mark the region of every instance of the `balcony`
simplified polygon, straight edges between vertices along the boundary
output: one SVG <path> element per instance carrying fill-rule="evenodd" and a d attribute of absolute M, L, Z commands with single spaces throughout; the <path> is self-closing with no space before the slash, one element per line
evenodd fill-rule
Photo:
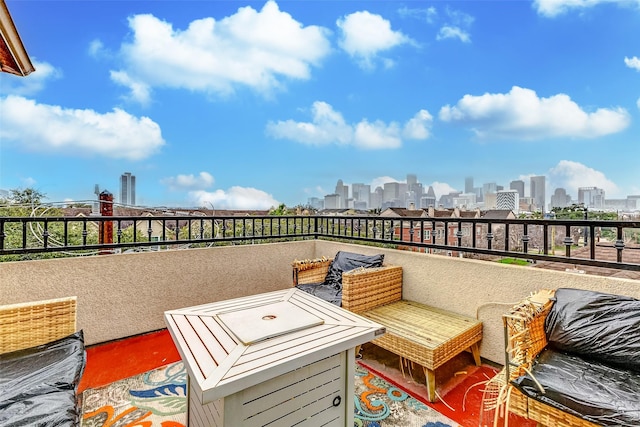
<path fill-rule="evenodd" d="M 72 245 L 69 238 L 73 225 L 60 218 L 17 219 L 0 217 L 0 255 L 17 256 L 79 251 L 121 252 L 92 256 L 0 262 L 0 290 L 3 304 L 49 299 L 73 295 L 78 296 L 78 328 L 83 328 L 88 346 L 139 335 L 166 328 L 163 318 L 164 311 L 260 293 L 291 288 L 291 260 L 332 257 L 340 250 L 373 255 L 383 252 L 386 263 L 403 266 L 403 298 L 477 318 L 483 322 L 482 359 L 497 366 L 504 364 L 504 344 L 502 315 L 511 305 L 540 288 L 576 287 L 640 298 L 639 262 L 637 244 L 624 238 L 626 230 L 640 230 L 639 222 L 523 221 L 493 223 L 475 218 L 468 223 L 469 230 L 482 230 L 466 234 L 453 232 L 456 237 L 452 242 L 444 232 L 441 241 L 424 239 L 426 229 L 448 228 L 449 222 L 371 218 L 288 217 L 284 218 L 144 218 L 136 227 L 149 235 L 134 242 L 118 241 L 126 220 L 132 226 L 137 222 L 129 218 L 73 218 L 87 229 L 93 221 L 114 223 L 114 244 L 86 243 L 79 246 Z M 547 245 L 553 233 L 566 232 L 559 240 L 568 242 L 586 228 L 589 237 L 605 226 L 614 230 L 615 241 L 588 239 L 578 247 L 573 241 L 561 250 Z M 50 236 L 60 230 L 55 244 L 46 238 L 33 243 L 26 238 L 14 246 L 9 245 L 9 231 L 24 230 L 31 221 L 39 233 Z M 177 222 L 174 234 L 151 240 L 149 221 L 161 221 L 165 230 L 169 221 Z M 535 261 L 526 266 L 503 264 L 469 256 L 487 258 L 511 257 Z M 542 246 L 533 250 L 529 246 L 537 226 Z M 464 230 L 465 225 L 457 219 L 449 221 L 456 230 Z M 124 253 L 129 248 L 150 248 L 155 250 Z M 206 221 L 213 225 L 214 234 L 206 235 Z M 441 256 L 428 251 L 441 251 L 457 256 Z M 483 233 L 495 235 L 493 239 L 482 239 Z M 514 244 L 513 237 L 519 233 L 521 242 Z M 53 223 L 67 224 L 56 231 Z M 416 238 L 415 230 L 422 230 L 421 238 Z M 540 268 L 547 263 L 556 269 Z M 613 277 L 618 273 L 631 277 Z M 406 229 L 415 233 L 402 233 Z"/>

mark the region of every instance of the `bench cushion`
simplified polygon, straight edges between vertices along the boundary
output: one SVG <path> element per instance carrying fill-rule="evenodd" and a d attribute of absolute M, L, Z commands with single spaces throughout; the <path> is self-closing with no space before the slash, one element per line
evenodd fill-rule
<path fill-rule="evenodd" d="M 640 372 L 640 300 L 628 297 L 610 294 L 577 289 L 560 288 L 556 291 L 553 305 L 546 319 L 545 328 L 549 346 L 557 350 L 581 355 L 610 364 L 614 364 Z"/>
<path fill-rule="evenodd" d="M 82 330 L 64 338 L 39 346 L 0 355 L 0 426 L 36 425 L 78 425 L 79 415 L 76 404 L 76 390 L 83 372 L 86 358 Z"/>
<path fill-rule="evenodd" d="M 384 254 L 381 254 L 369 256 L 350 252 L 339 251 L 334 258 L 329 267 L 324 283 L 328 285 L 333 285 L 341 287 L 342 283 L 342 273 L 350 271 L 360 267 L 369 268 L 382 266 L 384 259 Z"/>
<path fill-rule="evenodd" d="M 602 426 L 640 426 L 640 373 L 605 364 L 596 360 L 583 358 L 577 355 L 557 351 L 547 348 L 538 357 L 531 370 L 532 376 L 544 387 L 544 393 L 541 392 L 530 375 L 521 376 L 512 382 L 523 394 L 558 409 Z"/>
<path fill-rule="evenodd" d="M 321 283 L 313 283 L 309 284 L 301 284 L 297 285 L 297 288 L 322 299 L 338 306 L 342 306 L 342 287 L 331 284 Z"/>

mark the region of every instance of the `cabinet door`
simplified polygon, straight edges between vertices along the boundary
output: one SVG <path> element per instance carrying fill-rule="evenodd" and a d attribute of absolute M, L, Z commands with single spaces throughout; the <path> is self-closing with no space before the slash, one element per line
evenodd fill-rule
<path fill-rule="evenodd" d="M 342 352 L 309 364 L 265 382 L 248 388 L 225 399 L 225 425 L 237 427 L 289 426 L 304 427 L 329 426 L 344 427 L 347 410 L 353 411 L 353 403 L 349 409 L 347 407 L 352 400 L 347 397 L 347 352 Z"/>

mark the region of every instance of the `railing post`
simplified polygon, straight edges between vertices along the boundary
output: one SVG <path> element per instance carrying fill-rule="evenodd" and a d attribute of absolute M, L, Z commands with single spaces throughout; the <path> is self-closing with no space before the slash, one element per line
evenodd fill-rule
<path fill-rule="evenodd" d="M 113 216 L 113 194 L 105 190 L 99 194 L 100 206 L 100 213 L 102 217 L 109 217 Z M 113 244 L 113 222 L 102 219 L 100 223 L 99 232 L 99 242 L 101 245 L 106 244 Z M 107 254 L 111 253 L 111 250 L 100 249 L 98 254 Z"/>

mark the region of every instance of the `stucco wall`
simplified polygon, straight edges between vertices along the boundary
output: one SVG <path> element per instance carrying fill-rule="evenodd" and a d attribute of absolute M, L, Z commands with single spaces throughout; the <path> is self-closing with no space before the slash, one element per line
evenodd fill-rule
<path fill-rule="evenodd" d="M 88 345 L 159 329 L 165 327 L 163 313 L 167 310 L 291 287 L 291 260 L 324 256 L 333 257 L 338 249 L 367 254 L 385 253 L 385 262 L 403 266 L 403 297 L 481 319 L 484 326 L 484 335 L 481 347 L 482 356 L 497 363 L 504 363 L 504 348 L 501 315 L 514 303 L 540 288 L 572 287 L 596 290 L 640 298 L 640 281 L 610 278 L 544 270 L 532 267 L 511 266 L 494 263 L 318 240 L 260 245 L 220 247 L 187 250 L 22 262 L 0 263 L 0 303 L 4 304 L 77 295 L 79 299 L 78 317 L 79 327 L 85 330 Z"/>
<path fill-rule="evenodd" d="M 78 297 L 78 327 L 84 330 L 87 345 L 152 331 L 166 327 L 162 313 L 167 310 L 292 287 L 291 262 L 294 258 L 312 258 L 314 253 L 314 241 L 305 241 L 262 245 L 217 247 L 213 248 L 111 255 L 92 257 L 13 262 L 0 263 L 0 304 L 34 301 L 74 295 Z"/>

